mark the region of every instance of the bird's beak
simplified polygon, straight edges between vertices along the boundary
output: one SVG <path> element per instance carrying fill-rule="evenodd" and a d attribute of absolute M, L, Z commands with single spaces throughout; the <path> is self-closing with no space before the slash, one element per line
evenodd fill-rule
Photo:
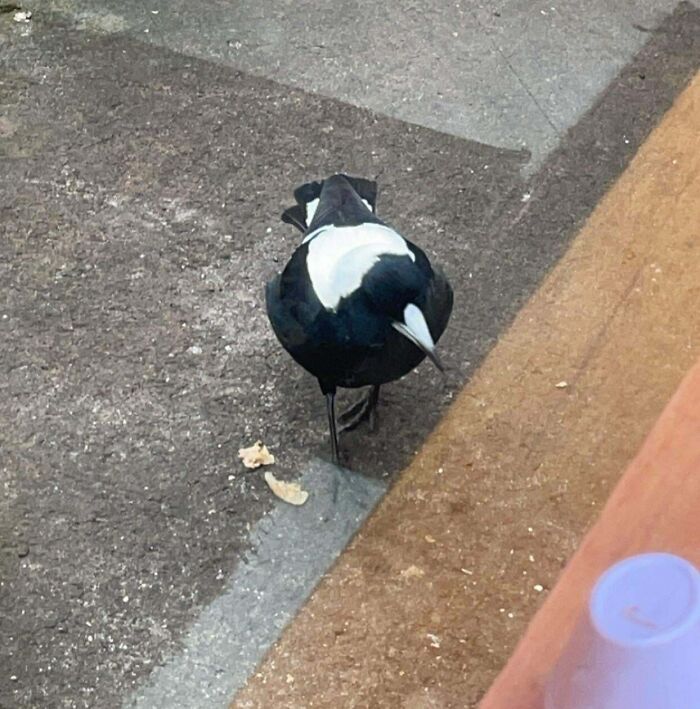
<path fill-rule="evenodd" d="M 425 318 L 420 309 L 415 304 L 409 304 L 404 310 L 404 322 L 394 321 L 392 324 L 395 329 L 410 340 L 424 352 L 438 369 L 439 371 L 444 373 L 444 367 L 435 350 L 435 344 L 433 340 Z"/>

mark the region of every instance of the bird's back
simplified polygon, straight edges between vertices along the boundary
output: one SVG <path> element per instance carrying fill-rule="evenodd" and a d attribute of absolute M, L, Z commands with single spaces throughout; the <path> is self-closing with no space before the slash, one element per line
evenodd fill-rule
<path fill-rule="evenodd" d="M 375 215 L 377 191 L 376 182 L 340 174 L 336 174 L 324 180 L 306 183 L 295 189 L 294 196 L 297 204 L 284 211 L 282 220 L 295 226 L 304 233 L 305 238 L 325 226 L 354 226 L 365 223 L 384 223 Z"/>
<path fill-rule="evenodd" d="M 283 213 L 283 220 L 296 226 L 304 235 L 303 242 L 295 251 L 283 272 L 269 283 L 266 292 L 267 310 L 276 336 L 297 362 L 321 380 L 331 381 L 336 386 L 354 387 L 384 383 L 403 376 L 423 360 L 425 353 L 392 326 L 409 297 L 420 308 L 435 343 L 445 329 L 452 307 L 452 290 L 441 271 L 433 269 L 424 253 L 383 223 L 375 214 L 377 189 L 374 181 L 335 175 L 323 181 L 308 183 L 295 190 L 296 205 Z"/>

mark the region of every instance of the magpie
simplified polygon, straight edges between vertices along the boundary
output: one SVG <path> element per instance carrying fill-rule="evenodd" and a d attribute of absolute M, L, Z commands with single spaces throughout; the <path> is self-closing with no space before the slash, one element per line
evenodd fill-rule
<path fill-rule="evenodd" d="M 293 253 L 284 270 L 268 283 L 266 289 L 267 313 L 276 337 L 296 362 L 316 377 L 325 397 L 334 464 L 339 464 L 338 436 L 335 412 L 335 395 L 338 387 L 348 388 L 371 387 L 368 395 L 340 418 L 340 422 L 348 421 L 347 430 L 368 419 L 374 428 L 380 386 L 404 376 L 419 364 L 426 356 L 443 372 L 443 367 L 434 347 L 447 326 L 453 305 L 453 291 L 443 272 L 432 266 L 424 252 L 376 216 L 377 183 L 366 179 L 336 173 L 324 180 L 303 184 L 294 191 L 296 204 L 283 212 L 282 220 L 302 231 L 303 240 Z"/>

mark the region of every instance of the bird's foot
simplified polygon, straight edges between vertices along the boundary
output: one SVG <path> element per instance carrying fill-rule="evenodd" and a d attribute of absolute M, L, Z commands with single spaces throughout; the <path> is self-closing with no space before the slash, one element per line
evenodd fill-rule
<path fill-rule="evenodd" d="M 341 425 L 340 433 L 344 433 L 355 429 L 363 423 L 368 422 L 372 433 L 376 432 L 378 420 L 377 412 L 378 386 L 376 391 L 373 387 L 369 394 L 354 404 L 348 409 L 339 415 L 338 420 Z"/>
<path fill-rule="evenodd" d="M 338 415 L 338 422 L 343 426 L 351 426 L 356 427 L 361 421 L 366 419 L 368 403 L 368 397 L 365 396 L 353 404 L 347 409 Z M 353 430 L 344 428 L 340 430 Z M 360 421 L 356 421 L 359 417 Z"/>

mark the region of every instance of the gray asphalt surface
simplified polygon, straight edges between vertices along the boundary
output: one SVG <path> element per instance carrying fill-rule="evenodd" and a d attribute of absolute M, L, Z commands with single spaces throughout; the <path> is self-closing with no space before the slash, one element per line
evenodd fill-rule
<path fill-rule="evenodd" d="M 261 437 L 278 457 L 277 476 L 294 477 L 327 448 L 323 401 L 313 380 L 295 367 L 276 343 L 263 313 L 262 283 L 283 264 L 298 238 L 277 219 L 297 183 L 341 169 L 380 180 L 380 213 L 444 264 L 457 292 L 456 314 L 441 347 L 451 374 L 446 387 L 428 366 L 387 389 L 379 435 L 360 430 L 343 439 L 352 469 L 389 480 L 412 454 L 459 386 L 479 362 L 681 87 L 698 65 L 698 13 L 685 5 L 628 67 L 528 182 L 521 176 L 528 152 L 493 147 L 411 124 L 118 34 L 106 36 L 58 16 L 36 13 L 29 29 L 0 15 L 0 218 L 0 274 L 3 296 L 0 317 L 0 477 L 1 705 L 9 707 L 117 707 L 144 683 L 154 667 L 174 653 L 201 609 L 218 597 L 251 545 L 250 530 L 275 505 L 259 474 L 242 469 L 236 450 Z M 272 568 L 266 582 L 285 584 Z"/>
<path fill-rule="evenodd" d="M 216 600 L 205 608 L 183 637 L 181 651 L 167 663 L 156 669 L 127 705 L 128 709 L 166 709 L 226 706 L 237 690 L 242 688 L 258 663 L 336 557 L 339 543 L 345 545 L 385 491 L 385 484 L 320 461 L 315 461 L 299 480 L 304 489 L 314 491 L 306 505 L 300 508 L 284 505 L 278 506 L 257 522 L 251 530 L 250 542 L 255 554 L 239 563 Z"/>
<path fill-rule="evenodd" d="M 278 219 L 293 186 L 308 177 L 341 169 L 374 176 L 384 172 L 382 210 L 444 261 L 449 236 L 466 268 L 484 235 L 475 232 L 466 240 L 460 224 L 481 221 L 511 190 L 522 157 L 416 128 L 121 37 L 100 38 L 37 21 L 31 38 L 14 37 L 4 48 L 7 104 L 13 132 L 5 144 L 12 157 L 3 176 L 3 279 L 7 295 L 3 321 L 2 428 L 7 509 L 3 525 L 12 533 L 5 585 L 10 625 L 4 665 L 15 680 L 3 680 L 3 700 L 24 706 L 113 706 L 170 651 L 198 608 L 215 598 L 236 561 L 248 547 L 248 527 L 273 505 L 260 474 L 246 472 L 237 459 L 237 449 L 261 437 L 278 457 L 277 475 L 292 474 L 327 447 L 324 405 L 315 382 L 292 363 L 274 340 L 263 311 L 262 285 L 287 257 L 297 239 Z M 381 434 L 373 438 L 360 431 L 345 440 L 352 467 L 381 477 L 397 470 L 432 425 L 448 395 L 439 379 L 426 369 L 388 390 Z M 452 329 L 451 337 L 489 344 L 476 336 L 479 321 L 495 321 L 488 307 Z M 445 345 L 447 364 L 458 371 L 480 352 Z M 448 207 L 456 193 L 466 197 L 456 212 Z M 485 287 L 476 267 L 476 290 Z"/>
<path fill-rule="evenodd" d="M 203 5 L 185 0 L 90 0 L 42 0 L 36 5 L 61 11 L 78 26 L 99 31 L 124 33 L 148 42 L 360 106 L 387 115 L 489 145 L 530 152 L 532 158 L 523 165 L 525 173 L 534 171 L 646 40 L 646 29 L 655 27 L 677 4 L 674 0 L 587 0 L 490 0 L 437 2 L 428 0 L 360 0 L 338 3 L 301 0 L 292 3 L 216 0 Z"/>

